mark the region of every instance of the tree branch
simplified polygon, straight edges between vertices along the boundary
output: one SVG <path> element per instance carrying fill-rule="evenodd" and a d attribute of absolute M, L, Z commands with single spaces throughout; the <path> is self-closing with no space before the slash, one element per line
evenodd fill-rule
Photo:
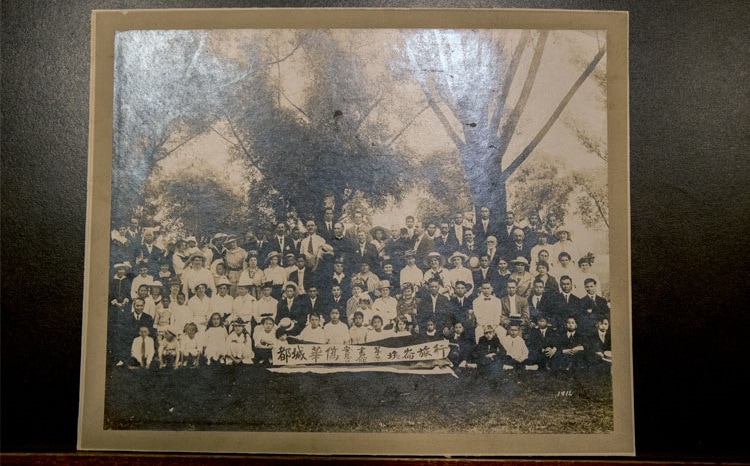
<path fill-rule="evenodd" d="M 360 129 L 368 117 L 371 112 L 377 107 L 377 105 L 385 99 L 381 96 L 369 107 L 361 117 L 356 127 L 354 133 L 358 133 Z"/>
<path fill-rule="evenodd" d="M 292 56 L 296 51 L 296 50 L 300 48 L 301 44 L 297 43 L 295 46 L 288 54 L 282 57 L 270 62 L 264 63 L 264 66 L 271 66 L 276 65 L 286 60 Z M 276 53 L 274 56 L 277 57 Z"/>
<path fill-rule="evenodd" d="M 501 159 L 505 156 L 505 153 L 514 134 L 520 118 L 523 113 L 535 81 L 540 65 L 543 53 L 548 35 L 548 31 L 542 31 L 536 44 L 534 52 L 526 79 L 520 95 L 509 117 L 500 131 L 501 133 L 499 140 L 498 152 Z"/>
<path fill-rule="evenodd" d="M 531 34 L 528 30 L 524 30 L 519 43 L 514 51 L 501 91 L 498 95 L 495 104 L 491 119 L 490 128 L 491 134 L 496 134 L 499 128 L 505 106 L 505 102 L 511 85 L 515 78 L 521 58 L 530 40 Z"/>
<path fill-rule="evenodd" d="M 405 125 L 402 128 L 386 145 L 387 148 L 390 148 L 397 139 L 414 123 L 419 116 L 427 110 L 431 108 L 429 104 L 422 109 Z"/>
<path fill-rule="evenodd" d="M 529 144 L 509 166 L 501 175 L 506 180 L 529 156 L 551 128 L 577 91 L 593 71 L 606 53 L 606 49 L 602 48 L 572 86 L 568 92 L 559 104 L 546 123 L 539 131 Z"/>

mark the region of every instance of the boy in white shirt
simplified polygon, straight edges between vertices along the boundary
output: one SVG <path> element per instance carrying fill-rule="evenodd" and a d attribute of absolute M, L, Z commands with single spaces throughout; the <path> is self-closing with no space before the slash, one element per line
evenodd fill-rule
<path fill-rule="evenodd" d="M 139 336 L 134 339 L 131 346 L 131 362 L 129 366 L 132 369 L 149 369 L 154 358 L 155 354 L 155 346 L 153 338 L 149 336 L 150 330 L 147 325 L 141 325 L 139 328 Z"/>
<path fill-rule="evenodd" d="M 340 309 L 335 308 L 330 311 L 330 321 L 323 327 L 324 337 L 324 343 L 337 345 L 340 344 L 349 344 L 351 340 L 349 329 L 344 323 L 340 321 Z"/>
<path fill-rule="evenodd" d="M 325 336 L 323 328 L 320 324 L 320 317 L 316 314 L 309 314 L 308 319 L 308 324 L 302 331 L 299 336 L 299 339 L 311 343 L 317 343 L 321 344 L 325 343 Z"/>
<path fill-rule="evenodd" d="M 498 336 L 507 353 L 503 358 L 503 369 L 522 369 L 528 362 L 529 352 L 526 344 L 521 335 L 520 324 L 513 322 L 509 325 L 507 334 L 501 325 L 498 329 Z"/>

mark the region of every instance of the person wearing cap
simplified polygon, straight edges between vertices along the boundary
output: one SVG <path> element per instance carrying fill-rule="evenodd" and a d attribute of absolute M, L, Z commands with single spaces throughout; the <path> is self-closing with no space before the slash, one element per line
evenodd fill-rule
<path fill-rule="evenodd" d="M 412 250 L 407 250 L 405 254 L 406 261 L 406 265 L 400 272 L 399 278 L 400 286 L 403 290 L 404 284 L 408 283 L 415 287 L 415 291 L 418 295 L 424 282 L 424 271 L 416 265 L 417 258 L 416 257 L 416 253 Z"/>
<path fill-rule="evenodd" d="M 181 278 L 183 286 L 183 292 L 187 297 L 192 297 L 195 292 L 194 288 L 200 283 L 204 284 L 209 295 L 213 296 L 216 292 L 213 275 L 209 269 L 205 268 L 205 257 L 199 252 L 190 255 L 188 261 L 190 265 L 183 272 Z"/>
<path fill-rule="evenodd" d="M 192 322 L 198 325 L 199 331 L 205 329 L 210 313 L 210 306 L 211 298 L 206 295 L 207 283 L 201 281 L 194 286 L 193 295 L 188 301 L 188 307 L 192 316 L 191 322 Z"/>
<path fill-rule="evenodd" d="M 554 244 L 554 248 L 553 256 L 559 256 L 560 253 L 565 252 L 569 254 L 574 263 L 578 261 L 582 256 L 580 249 L 577 244 L 573 241 L 571 229 L 563 225 L 561 225 L 556 229 L 554 234 L 558 241 Z"/>
<path fill-rule="evenodd" d="M 154 234 L 152 230 L 146 230 L 143 234 L 141 244 L 136 245 L 136 248 L 134 258 L 134 263 L 138 266 L 144 264 L 148 266 L 149 274 L 153 276 L 157 275 L 159 271 L 159 265 L 160 261 L 164 256 L 164 251 L 154 244 Z"/>
<path fill-rule="evenodd" d="M 138 295 L 138 291 L 141 286 L 145 284 L 145 285 L 150 286 L 154 279 L 148 272 L 149 270 L 147 264 L 141 264 L 138 268 L 138 274 L 133 280 L 131 286 L 131 299 L 135 299 Z"/>
<path fill-rule="evenodd" d="M 149 286 L 149 295 L 145 299 L 145 307 L 144 312 L 150 316 L 155 317 L 158 309 L 161 305 L 163 289 L 163 284 L 159 281 L 153 281 Z"/>
<path fill-rule="evenodd" d="M 529 271 L 529 261 L 524 257 L 517 257 L 511 261 L 512 270 L 513 270 L 509 279 L 516 282 L 516 290 L 518 295 L 525 299 L 531 295 L 534 276 Z"/>
<path fill-rule="evenodd" d="M 127 225 L 121 225 L 117 228 L 112 230 L 110 238 L 111 256 L 112 260 L 116 262 L 132 261 L 133 249 L 133 242 L 127 235 Z"/>
<path fill-rule="evenodd" d="M 127 274 L 130 271 L 131 267 L 129 262 L 122 262 L 114 264 L 115 273 L 111 278 L 109 284 L 109 303 L 111 309 L 122 309 L 127 306 L 131 299 L 131 295 L 132 283 Z"/>
<path fill-rule="evenodd" d="M 239 319 L 232 322 L 230 328 L 230 332 L 226 338 L 226 354 L 225 363 L 229 365 L 252 364 L 255 356 L 253 349 L 252 339 L 246 328 L 246 321 Z"/>
<path fill-rule="evenodd" d="M 281 254 L 277 251 L 273 250 L 268 253 L 267 260 L 267 266 L 263 271 L 265 281 L 272 283 L 272 296 L 277 299 L 280 299 L 283 292 L 283 286 L 287 278 L 287 273 L 285 268 L 280 265 Z"/>
<path fill-rule="evenodd" d="M 392 325 L 397 316 L 397 309 L 398 301 L 390 295 L 391 287 L 391 283 L 387 280 L 381 280 L 378 285 L 378 290 L 380 295 L 373 303 L 373 313 L 380 316 L 383 320 L 384 324 L 387 328 Z"/>
<path fill-rule="evenodd" d="M 456 250 L 449 258 L 449 261 L 453 268 L 449 269 L 445 275 L 446 285 L 448 287 L 451 297 L 455 292 L 455 284 L 460 281 L 470 285 L 472 285 L 468 288 L 473 288 L 474 284 L 472 271 L 463 264 L 468 260 L 468 256 Z"/>
<path fill-rule="evenodd" d="M 313 272 L 307 265 L 307 257 L 303 254 L 299 254 L 295 260 L 295 267 L 289 274 L 287 280 L 296 284 L 297 288 L 297 293 L 301 296 L 306 295 L 308 288 L 313 285 L 314 281 Z"/>
<path fill-rule="evenodd" d="M 246 266 L 247 252 L 237 245 L 238 238 L 235 236 L 228 236 L 224 243 L 224 256 L 227 272 L 227 277 L 230 283 L 229 292 L 231 296 L 236 296 L 237 286 L 240 276 Z"/>
<path fill-rule="evenodd" d="M 219 313 L 223 320 L 227 319 L 233 312 L 233 308 L 234 298 L 229 294 L 230 282 L 226 277 L 221 277 L 216 284 L 217 293 L 211 297 L 209 311 L 211 313 Z M 250 314 L 252 316 L 252 310 Z"/>
<path fill-rule="evenodd" d="M 267 367 L 272 364 L 272 351 L 279 343 L 276 337 L 278 329 L 272 317 L 267 316 L 262 318 L 260 323 L 253 332 L 253 341 L 255 356 L 254 361 L 256 365 Z M 287 318 L 282 322 L 291 324 L 291 320 Z"/>
<path fill-rule="evenodd" d="M 248 332 L 253 330 L 253 320 L 255 313 L 256 298 L 250 292 L 251 285 L 244 276 L 241 276 L 237 284 L 237 294 L 232 302 L 231 313 L 226 320 L 227 325 L 239 320 L 242 320 L 248 328 Z"/>
<path fill-rule="evenodd" d="M 517 293 L 518 285 L 515 280 L 510 279 L 507 284 L 507 295 L 500 299 L 502 310 L 501 325 L 507 329 L 511 323 L 518 323 L 523 333 L 530 326 L 530 312 L 528 302 L 526 298 Z"/>
<path fill-rule="evenodd" d="M 256 326 L 261 323 L 264 318 L 271 317 L 275 323 L 279 302 L 279 301 L 272 296 L 273 286 L 271 282 L 264 282 L 261 288 L 261 297 L 254 304 L 253 325 Z"/>
<path fill-rule="evenodd" d="M 443 256 L 436 252 L 430 252 L 424 262 L 430 267 L 424 272 L 423 279 L 423 283 L 428 284 L 433 280 L 437 280 L 440 284 L 440 293 L 447 297 L 450 295 L 448 277 L 448 272 L 444 267 L 446 261 Z"/>

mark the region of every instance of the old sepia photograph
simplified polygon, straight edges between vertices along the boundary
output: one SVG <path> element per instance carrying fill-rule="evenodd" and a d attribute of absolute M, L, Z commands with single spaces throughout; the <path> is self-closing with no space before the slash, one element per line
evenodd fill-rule
<path fill-rule="evenodd" d="M 627 188 L 627 14 L 517 10 L 331 10 L 271 10 L 95 12 L 92 22 L 92 103 L 86 296 L 79 449 L 395 455 L 633 454 Z"/>

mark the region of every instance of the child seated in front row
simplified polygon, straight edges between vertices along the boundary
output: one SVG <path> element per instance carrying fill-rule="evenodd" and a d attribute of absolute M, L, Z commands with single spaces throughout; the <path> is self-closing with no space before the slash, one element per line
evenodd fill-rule
<path fill-rule="evenodd" d="M 177 340 L 176 335 L 171 329 L 166 329 L 161 336 L 162 338 L 159 344 L 158 354 L 159 368 L 163 369 L 167 367 L 171 367 L 174 369 L 178 369 L 181 364 L 181 354 L 179 341 Z"/>
<path fill-rule="evenodd" d="M 323 344 L 325 341 L 325 337 L 323 328 L 320 324 L 320 317 L 316 314 L 309 314 L 308 319 L 308 324 L 302 331 L 299 336 L 299 339 L 305 342 Z"/>
<path fill-rule="evenodd" d="M 513 321 L 509 325 L 506 335 L 503 328 L 499 327 L 498 332 L 498 336 L 502 345 L 508 353 L 502 357 L 503 369 L 521 369 L 528 364 L 529 351 L 525 342 L 521 335 L 520 324 Z"/>
<path fill-rule="evenodd" d="M 147 325 L 144 324 L 139 327 L 139 336 L 133 340 L 131 348 L 131 359 L 129 367 L 135 369 L 143 368 L 147 369 L 151 367 L 151 364 L 155 355 L 155 347 L 153 338 L 149 336 L 150 330 Z"/>
<path fill-rule="evenodd" d="M 255 352 L 255 363 L 259 365 L 270 366 L 272 362 L 272 352 L 278 341 L 276 337 L 276 326 L 272 317 L 266 316 L 261 320 L 261 324 L 256 327 L 253 333 L 253 337 Z"/>
<path fill-rule="evenodd" d="M 214 312 L 211 316 L 204 334 L 204 355 L 206 360 L 206 364 L 210 365 L 214 362 L 224 364 L 227 352 L 226 347 L 227 331 L 223 324 L 223 320 L 220 313 Z"/>
<path fill-rule="evenodd" d="M 241 318 L 232 322 L 232 332 L 228 335 L 226 340 L 227 344 L 227 352 L 226 365 L 237 364 L 252 364 L 254 356 L 252 345 L 252 340 L 245 327 L 245 323 Z"/>
<path fill-rule="evenodd" d="M 323 327 L 324 335 L 324 343 L 329 344 L 340 345 L 349 344 L 351 340 L 349 328 L 344 323 L 340 321 L 340 309 L 335 308 L 330 311 L 330 321 Z"/>
<path fill-rule="evenodd" d="M 383 329 L 383 319 L 377 314 L 372 317 L 371 324 L 371 328 L 368 329 L 366 336 L 366 342 L 373 342 L 385 339 L 393 336 L 392 332 Z"/>
<path fill-rule="evenodd" d="M 192 322 L 190 322 L 185 325 L 183 334 L 180 340 L 180 346 L 181 358 L 183 366 L 187 366 L 195 368 L 199 366 L 202 353 L 203 345 L 201 339 L 198 335 L 198 328 L 196 324 Z"/>
<path fill-rule="evenodd" d="M 154 323 L 154 327 L 157 332 L 158 343 L 161 344 L 165 336 L 166 331 L 168 330 L 173 322 L 172 317 L 172 313 L 170 308 L 171 298 L 168 294 L 161 298 L 161 305 L 155 308 Z"/>
<path fill-rule="evenodd" d="M 352 325 L 349 330 L 349 334 L 351 342 L 351 344 L 363 344 L 366 342 L 366 338 L 368 330 L 364 325 L 364 314 L 360 311 L 356 311 L 353 315 L 353 321 Z"/>

